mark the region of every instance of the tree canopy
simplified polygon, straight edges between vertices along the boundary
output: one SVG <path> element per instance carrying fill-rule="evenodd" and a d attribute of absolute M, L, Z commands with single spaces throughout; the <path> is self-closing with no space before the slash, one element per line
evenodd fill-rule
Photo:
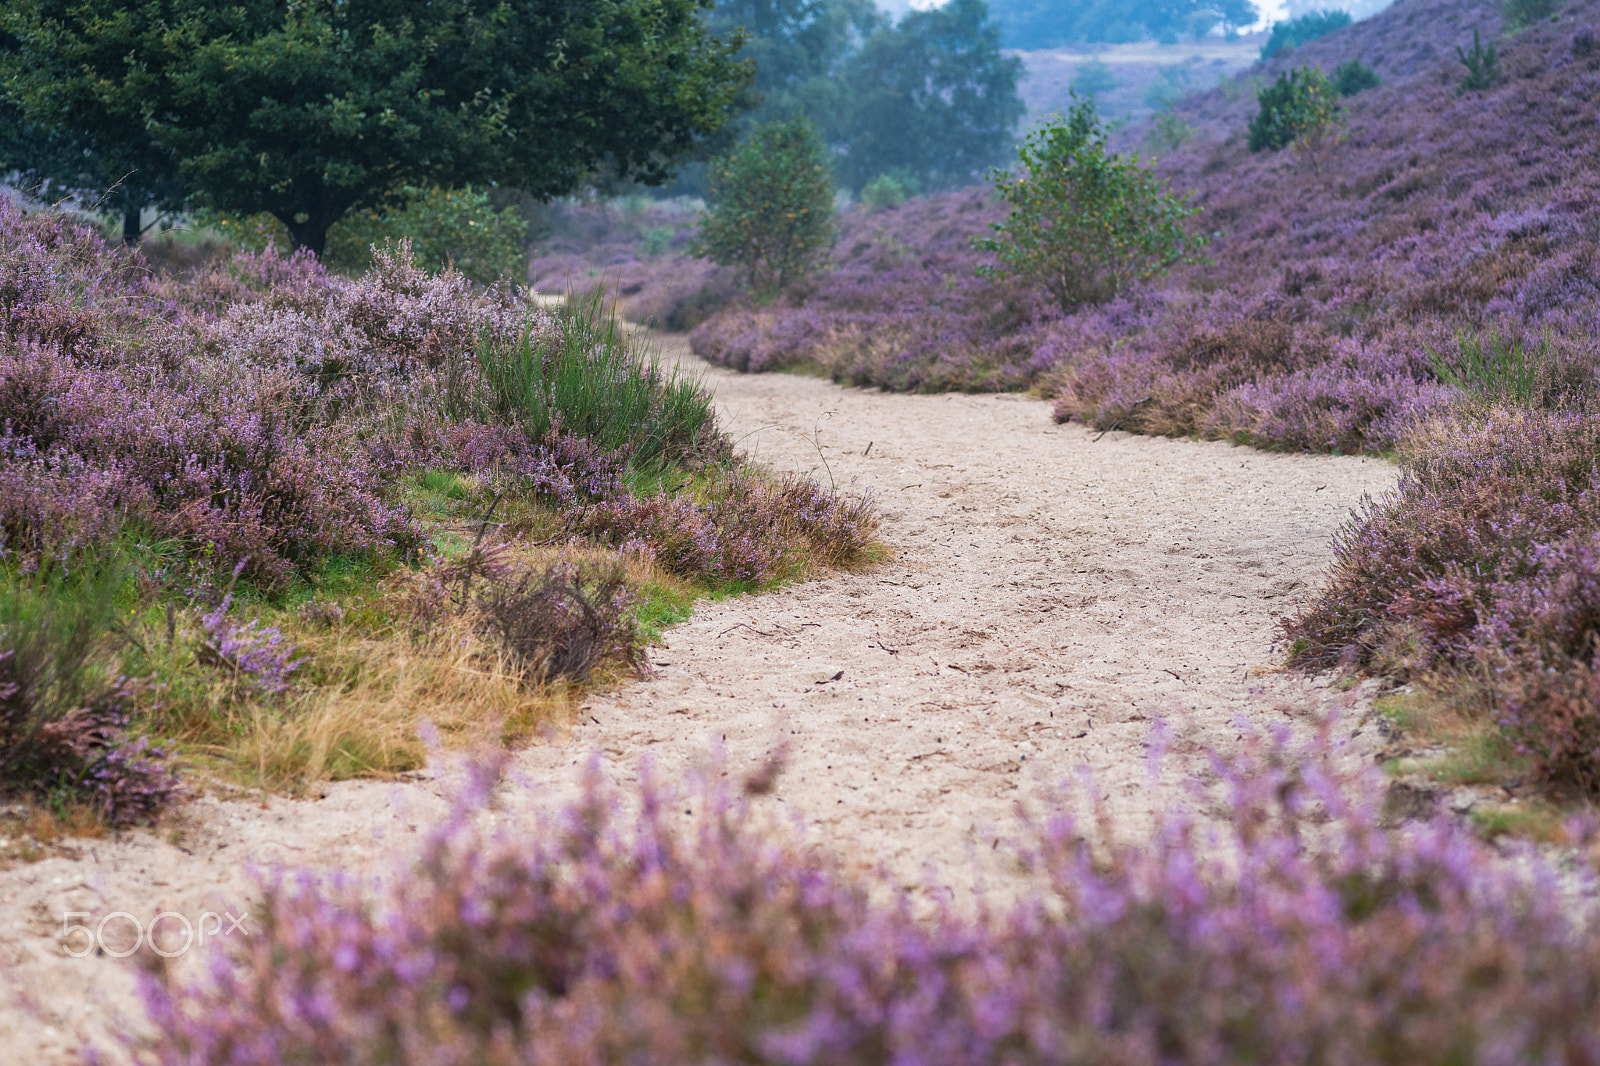
<path fill-rule="evenodd" d="M 879 28 L 844 65 L 840 80 L 847 103 L 838 111 L 834 128 L 843 153 L 838 167 L 844 182 L 858 189 L 882 173 L 906 175 L 936 187 L 972 183 L 1011 152 L 1013 129 L 1026 111 L 1016 89 L 1022 70 L 1021 60 L 1001 53 L 999 28 L 991 21 L 985 0 L 949 0 L 942 7 L 907 14 L 896 26 Z"/>
<path fill-rule="evenodd" d="M 5 97 L 27 128 L 81 131 L 90 150 L 116 159 L 96 169 L 101 178 L 124 165 L 140 176 L 177 174 L 195 204 L 240 215 L 267 212 L 283 222 L 295 244 L 320 254 L 329 225 L 351 210 L 392 205 L 409 185 L 513 184 L 542 197 L 568 192 L 603 161 L 630 179 L 655 184 L 668 178 L 673 161 L 727 121 L 752 72 L 736 55 L 742 41 L 711 33 L 704 17 L 709 0 L 292 0 L 13 0 L 0 15 L 0 27 L 13 43 L 0 54 Z M 28 159 L 4 162 L 26 170 Z"/>

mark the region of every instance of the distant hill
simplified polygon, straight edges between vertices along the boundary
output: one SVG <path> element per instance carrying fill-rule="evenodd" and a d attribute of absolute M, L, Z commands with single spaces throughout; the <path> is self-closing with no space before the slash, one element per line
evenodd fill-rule
<path fill-rule="evenodd" d="M 1070 91 L 1086 71 L 1101 63 L 1114 81 L 1113 88 L 1094 94 L 1102 114 L 1117 120 L 1141 119 L 1188 94 L 1211 88 L 1225 78 L 1257 62 L 1265 34 L 1253 34 L 1229 42 L 1217 37 L 1165 46 L 1153 41 L 1099 47 L 1092 51 L 1084 48 L 1053 48 L 1010 52 L 1023 60 L 1027 75 L 1018 87 L 1027 107 L 1026 124 L 1052 113 L 1064 113 L 1070 105 Z"/>
<path fill-rule="evenodd" d="M 1537 339 L 1547 332 L 1565 367 L 1600 366 L 1600 0 L 1570 0 L 1555 20 L 1503 37 L 1498 5 L 1478 0 L 1404 0 L 1370 18 L 1261 62 L 1176 102 L 1160 119 L 1119 128 L 1112 145 L 1158 159 L 1157 170 L 1175 192 L 1193 194 L 1195 228 L 1214 235 L 1204 264 L 1183 267 L 1125 300 L 1064 316 L 1018 288 L 990 289 L 971 280 L 983 257 L 969 246 L 998 211 L 977 189 L 917 200 L 893 211 L 848 216 L 834 274 L 820 280 L 801 306 L 718 316 L 697 337 L 697 351 L 740 367 L 811 361 L 854 383 L 929 390 L 1046 387 L 1065 379 L 1061 412 L 1103 426 L 1230 436 L 1279 447 L 1383 451 L 1441 396 L 1430 353 L 1454 345 L 1461 330 Z M 1347 99 L 1348 138 L 1316 161 L 1290 149 L 1252 154 L 1245 133 L 1261 87 L 1302 63 L 1331 68 L 1357 58 L 1375 68 L 1382 84 Z M 1474 28 L 1500 51 L 1503 81 L 1488 91 L 1457 93 L 1463 72 L 1456 49 L 1471 48 Z"/>

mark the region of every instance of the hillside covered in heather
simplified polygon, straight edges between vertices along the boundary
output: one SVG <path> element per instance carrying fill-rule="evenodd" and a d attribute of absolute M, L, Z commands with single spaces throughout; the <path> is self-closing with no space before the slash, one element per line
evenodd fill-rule
<path fill-rule="evenodd" d="M 725 310 L 697 329 L 694 349 L 713 361 L 748 370 L 814 363 L 841 381 L 923 391 L 1035 388 L 1055 396 L 1061 417 L 1152 432 L 1227 436 L 1269 447 L 1346 451 L 1390 449 L 1407 426 L 1449 400 L 1439 367 L 1482 337 L 1514 347 L 1548 337 L 1553 390 L 1590 380 L 1600 356 L 1592 340 L 1600 301 L 1594 258 L 1600 227 L 1600 4 L 1570 2 L 1553 21 L 1503 35 L 1498 8 L 1459 0 L 1405 0 L 1374 17 L 1275 57 L 1173 107 L 1179 148 L 1157 154 L 1157 170 L 1175 192 L 1193 193 L 1196 231 L 1214 234 L 1204 264 L 1177 268 L 1157 283 L 1104 306 L 1065 316 L 1030 291 L 976 277 L 985 257 L 968 243 L 1002 212 L 981 187 L 922 199 L 873 213 L 857 207 L 844 217 L 833 271 L 784 305 Z M 1374 67 L 1382 84 L 1346 99 L 1349 138 L 1315 160 L 1291 150 L 1251 153 L 1245 134 L 1258 90 L 1283 70 L 1311 63 L 1327 70 L 1354 58 Z M 1472 47 L 1474 29 L 1498 48 L 1504 79 L 1484 92 L 1457 92 L 1464 71 L 1456 49 Z M 1152 129 L 1143 125 L 1118 131 L 1114 145 L 1150 156 Z"/>

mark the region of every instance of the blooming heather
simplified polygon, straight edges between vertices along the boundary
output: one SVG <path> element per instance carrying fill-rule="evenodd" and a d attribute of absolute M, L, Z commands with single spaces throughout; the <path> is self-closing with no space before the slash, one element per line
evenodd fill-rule
<path fill-rule="evenodd" d="M 146 981 L 151 1061 L 188 1066 L 273 1066 L 285 1062 L 480 1064 L 655 1063 L 936 1063 L 1301 1064 L 1595 1062 L 1600 1053 L 1600 938 L 1590 915 L 1563 905 L 1582 891 L 1534 856 L 1512 864 L 1449 823 L 1380 827 L 1370 781 L 1336 782 L 1325 756 L 1297 757 L 1280 742 L 1258 741 L 1217 767 L 1202 801 L 1216 816 L 1203 822 L 1182 805 L 1165 813 L 1146 843 L 1108 842 L 1063 813 L 1046 819 L 1021 857 L 1028 881 L 1019 901 L 968 914 L 933 899 L 920 904 L 841 874 L 829 859 L 758 817 L 715 776 L 684 793 L 645 779 L 638 796 L 617 793 L 592 772 L 582 796 L 556 815 L 488 830 L 477 816 L 492 780 L 480 766 L 477 793 L 434 832 L 416 860 L 374 893 L 347 877 L 289 873 L 267 883 L 256 930 L 191 984 Z"/>
<path fill-rule="evenodd" d="M 1285 624 L 1300 663 L 1311 666 L 1363 665 L 1404 678 L 1436 669 L 1461 672 L 1486 687 L 1502 729 L 1529 758 L 1538 777 L 1600 793 L 1600 663 L 1595 658 L 1600 629 L 1600 458 L 1600 417 L 1591 411 L 1501 409 L 1481 418 L 1466 416 L 1437 425 L 1413 439 L 1398 489 L 1381 500 L 1371 502 L 1336 542 L 1332 579 L 1311 607 Z"/>

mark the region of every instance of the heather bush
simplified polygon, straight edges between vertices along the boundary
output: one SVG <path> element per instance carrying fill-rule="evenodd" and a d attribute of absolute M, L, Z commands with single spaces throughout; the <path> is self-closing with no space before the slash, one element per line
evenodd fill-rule
<path fill-rule="evenodd" d="M 256 619 L 242 625 L 227 616 L 234 597 L 231 588 L 214 609 L 202 616 L 201 623 L 203 638 L 198 650 L 198 659 L 205 664 L 215 666 L 227 672 L 235 684 L 246 684 L 268 694 L 284 692 L 290 685 L 290 676 L 305 660 L 292 658 L 295 648 L 293 644 L 285 644 L 281 632 L 275 627 L 262 627 Z"/>
<path fill-rule="evenodd" d="M 112 620 L 129 571 L 119 560 L 70 559 L 47 562 L 31 573 L 8 570 L 0 579 L 0 792 L 43 798 L 58 803 L 85 802 L 108 824 L 119 826 L 149 819 L 177 796 L 181 787 L 164 751 L 128 733 L 135 683 L 115 675 Z"/>
<path fill-rule="evenodd" d="M 1207 433 L 1267 446 L 1381 453 L 1395 448 L 1411 422 L 1440 413 L 1454 402 L 1455 389 L 1439 377 L 1429 351 L 1454 355 L 1454 334 L 1537 336 L 1547 326 L 1569 339 L 1593 332 L 1600 303 L 1592 163 L 1600 130 L 1583 106 L 1594 73 L 1577 28 L 1596 18 L 1591 0 L 1579 0 L 1559 26 L 1546 23 L 1501 42 L 1508 76 L 1487 100 L 1455 94 L 1453 41 L 1469 49 L 1480 10 L 1457 0 L 1411 0 L 1270 61 L 1270 75 L 1309 62 L 1328 70 L 1359 57 L 1382 83 L 1345 100 L 1350 151 L 1322 151 L 1309 167 L 1286 167 L 1276 152 L 1248 153 L 1241 131 L 1258 108 L 1250 102 L 1263 77 L 1257 73 L 1184 98 L 1163 115 L 1190 132 L 1184 145 L 1161 150 L 1156 174 L 1172 188 L 1195 190 L 1193 228 L 1210 235 L 1207 265 L 1183 265 L 1111 302 L 1063 314 L 1017 280 L 972 279 L 983 257 L 966 242 L 998 220 L 1001 208 L 972 190 L 911 199 L 893 212 L 845 214 L 833 272 L 818 278 L 794 304 L 721 311 L 690 339 L 696 352 L 717 363 L 754 372 L 810 364 L 842 382 L 920 391 L 1036 388 L 1056 393 L 1059 413 L 1097 426 Z M 1215 373 L 1211 362 L 1175 370 L 1169 363 L 1195 331 L 1263 317 L 1288 325 L 1305 360 L 1291 368 Z M 1584 387 L 1583 358 L 1560 357 L 1565 393 Z M 1129 148 L 1150 134 L 1134 126 L 1109 135 L 1108 148 Z"/>
<path fill-rule="evenodd" d="M 719 545 L 684 571 L 711 584 L 761 583 L 820 564 L 857 562 L 872 531 L 871 507 L 818 491 L 815 499 L 738 462 L 702 386 L 658 365 L 597 299 L 547 313 L 513 288 L 478 288 L 456 270 L 427 271 L 407 241 L 374 249 L 371 267 L 357 279 L 331 273 L 309 256 L 247 251 L 156 273 L 138 252 L 108 248 L 97 234 L 47 212 L 32 214 L 0 203 L 0 522 L 9 572 L 108 555 L 126 540 L 162 545 L 127 619 L 128 646 L 103 651 L 151 684 L 89 690 L 77 706 L 36 677 L 42 637 L 15 653 L 13 735 L 0 740 L 7 777 L 28 792 L 88 795 L 113 823 L 144 816 L 169 792 L 159 758 L 128 734 L 149 728 L 264 785 L 295 788 L 316 775 L 395 771 L 418 765 L 417 718 L 429 712 L 465 734 L 499 718 L 506 736 L 525 736 L 562 707 L 537 695 L 545 681 L 586 679 L 598 663 L 637 664 L 645 634 L 636 621 L 640 583 L 661 578 L 685 604 L 705 591 L 636 560 L 678 552 L 681 523 L 638 521 L 615 539 L 629 550 L 625 587 L 612 554 L 580 541 L 612 534 L 590 517 L 607 509 L 690 513 L 698 543 Z M 465 522 L 493 546 L 533 540 L 582 555 L 583 564 L 482 580 L 470 604 L 416 633 L 393 589 L 463 553 Z"/>
<path fill-rule="evenodd" d="M 529 820 L 476 818 L 494 788 L 494 766 L 478 765 L 471 792 L 405 867 L 373 890 L 347 876 L 291 872 L 267 883 L 252 937 L 235 939 L 202 976 L 146 980 L 150 1035 L 138 1050 L 152 1061 L 245 1066 L 290 1062 L 395 1063 L 996 1063 L 1392 1063 L 1588 1062 L 1600 1054 L 1600 942 L 1591 905 L 1573 913 L 1566 879 L 1533 854 L 1511 863 L 1446 821 L 1383 829 L 1373 780 L 1339 782 L 1328 760 L 1260 741 L 1215 766 L 1214 785 L 1162 814 L 1148 841 L 1115 840 L 1059 810 L 1048 811 L 1019 856 L 1026 876 L 1019 899 L 964 912 L 937 893 L 914 903 L 898 890 L 847 878 L 828 857 L 765 818 L 714 773 L 686 790 L 661 786 L 647 773 L 638 796 L 617 793 L 592 769 L 582 795 L 558 814 Z"/>
<path fill-rule="evenodd" d="M 844 216 L 834 270 L 814 280 L 802 305 L 725 311 L 700 326 L 690 337 L 693 351 L 715 363 L 754 373 L 810 362 L 840 381 L 913 391 L 1014 389 L 1029 386 L 1049 362 L 1035 356 L 1036 330 L 1049 311 L 1049 299 L 1029 286 L 978 276 L 987 257 L 972 246 L 970 236 L 1001 217 L 1001 208 L 977 188 L 946 196 L 915 197 L 891 213 L 851 212 Z"/>
<path fill-rule="evenodd" d="M 827 154 L 813 126 L 802 118 L 757 125 L 738 148 L 711 164 L 707 214 L 701 224 L 696 253 L 722 265 L 736 267 L 747 274 L 751 288 L 762 297 L 783 292 L 821 267 L 837 236 L 832 214 L 834 193 Z"/>
<path fill-rule="evenodd" d="M 991 226 L 997 236 L 977 239 L 974 245 L 997 256 L 998 266 L 979 268 L 992 277 L 1018 276 L 1046 290 L 1064 312 L 1109 300 L 1136 283 L 1147 281 L 1175 263 L 1189 261 L 1206 240 L 1187 233 L 1183 221 L 1195 212 L 1185 199 L 1165 192 L 1165 185 L 1137 160 L 1109 152 L 1092 99 L 1076 101 L 1065 120 L 1046 124 L 1030 132 L 1019 152 L 1018 173 L 997 172 L 992 176 L 996 192 L 1010 207 L 1008 218 Z"/>
<path fill-rule="evenodd" d="M 1595 490 L 1600 467 L 1600 421 L 1591 411 L 1498 407 L 1437 422 L 1410 442 L 1406 465 L 1395 493 L 1369 504 L 1336 541 L 1332 578 L 1313 606 L 1285 624 L 1297 664 L 1309 666 L 1374 664 L 1403 678 L 1438 670 L 1441 685 L 1482 687 L 1495 720 L 1542 780 L 1600 792 L 1600 704 L 1591 698 L 1600 615 L 1595 612 L 1595 549 L 1600 546 L 1600 511 Z"/>
<path fill-rule="evenodd" d="M 812 479 L 792 476 L 776 480 L 756 476 L 748 470 L 714 475 L 693 494 L 639 495 L 592 504 L 578 518 L 579 528 L 627 550 L 642 552 L 673 574 L 715 582 L 759 583 L 795 568 L 796 556 L 826 563 L 850 563 L 862 559 L 876 525 L 870 495 L 851 500 L 824 490 Z"/>
<path fill-rule="evenodd" d="M 517 564 L 505 547 L 475 548 L 464 557 L 441 568 L 430 580 L 436 601 L 453 600 L 456 611 L 465 614 L 508 657 L 521 677 L 535 685 L 560 681 L 583 682 L 603 663 L 638 669 L 644 661 L 634 612 L 640 603 L 623 566 L 616 562 L 599 564 L 558 561 L 542 568 Z"/>

